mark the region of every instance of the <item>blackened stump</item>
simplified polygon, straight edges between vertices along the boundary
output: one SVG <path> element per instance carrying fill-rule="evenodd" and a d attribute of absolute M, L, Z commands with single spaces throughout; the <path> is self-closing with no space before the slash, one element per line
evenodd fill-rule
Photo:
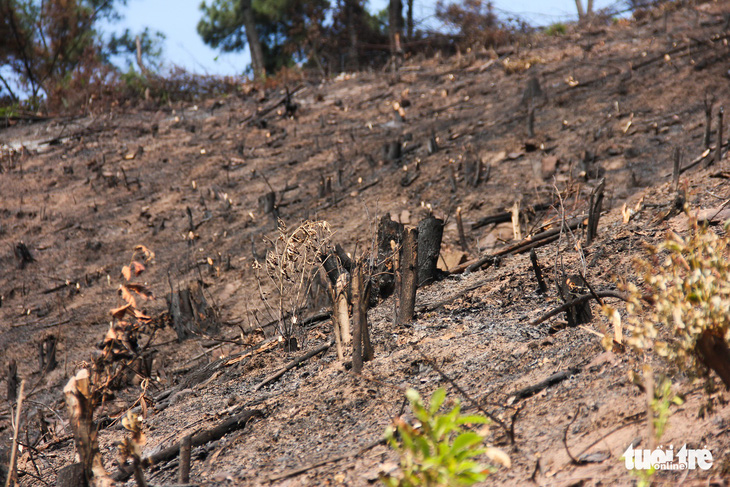
<path fill-rule="evenodd" d="M 583 278 L 579 275 L 562 276 L 559 285 L 559 291 L 561 299 L 566 303 L 571 301 L 579 296 L 589 292 L 588 288 Z M 574 327 L 583 324 L 589 323 L 593 318 L 590 306 L 590 301 L 586 301 L 569 308 L 566 312 L 566 318 L 569 326 Z"/>
<path fill-rule="evenodd" d="M 398 249 L 402 242 L 404 228 L 402 224 L 392 220 L 389 213 L 386 213 L 380 220 L 378 224 L 377 243 L 378 250 L 377 255 L 377 264 L 375 276 L 372 283 L 373 287 L 371 293 L 371 303 L 379 297 L 385 299 L 393 293 L 394 287 L 394 273 L 392 256 L 393 252 L 390 242 L 393 241 Z"/>
<path fill-rule="evenodd" d="M 439 277 L 437 266 L 443 234 L 443 220 L 437 218 L 432 215 L 418 222 L 418 286 L 433 282 Z"/>

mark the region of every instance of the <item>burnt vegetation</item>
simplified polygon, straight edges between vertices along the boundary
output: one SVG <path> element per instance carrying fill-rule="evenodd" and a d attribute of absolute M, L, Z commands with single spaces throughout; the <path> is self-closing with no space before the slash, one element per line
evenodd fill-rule
<path fill-rule="evenodd" d="M 159 485 L 366 484 L 403 478 L 387 429 L 420 435 L 404 397 L 458 397 L 464 414 L 489 418 L 478 434 L 487 440 L 480 462 L 496 464 L 486 483 L 631 483 L 621 456 L 629 445 L 686 444 L 713 451 L 713 469 L 690 471 L 690 480 L 707 483 L 730 473 L 727 436 L 728 330 L 726 292 L 730 178 L 723 104 L 727 99 L 727 3 L 633 5 L 634 18 L 614 17 L 585 5 L 579 22 L 541 30 L 499 17 L 487 2 L 439 3 L 435 13 L 447 28 L 429 33 L 413 15 L 413 2 L 392 1 L 381 14 L 367 12 L 363 2 L 286 2 L 217 2 L 202 5 L 199 32 L 208 43 L 229 51 L 259 42 L 262 55 L 247 79 L 207 77 L 159 69 L 154 33 L 126 33 L 103 45 L 97 42 L 98 18 L 114 19 L 113 2 L 56 2 L 0 2 L 0 56 L 20 78 L 30 99 L 22 102 L 5 79 L 4 127 L 0 133 L 0 249 L 0 343 L 5 404 L 0 405 L 0 434 L 12 441 L 0 445 L 0 478 L 9 485 Z M 130 55 L 126 72 L 107 62 L 112 52 Z M 675 483 L 678 472 L 658 472 L 653 480 Z"/>

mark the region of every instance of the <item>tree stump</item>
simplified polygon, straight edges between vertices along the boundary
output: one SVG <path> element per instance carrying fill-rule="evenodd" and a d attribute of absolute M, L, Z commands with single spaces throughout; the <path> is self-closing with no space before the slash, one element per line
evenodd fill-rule
<path fill-rule="evenodd" d="M 378 297 L 385 299 L 393 293 L 394 287 L 394 273 L 392 257 L 393 253 L 390 242 L 392 241 L 399 247 L 402 241 L 404 229 L 402 224 L 392 220 L 389 213 L 386 213 L 380 220 L 378 224 L 377 243 L 377 260 L 376 277 L 373 278 L 371 294 L 371 306 Z"/>
<path fill-rule="evenodd" d="M 278 224 L 279 215 L 278 210 L 276 203 L 276 193 L 272 191 L 259 197 L 259 205 L 260 209 L 264 215 L 270 215 L 274 222 Z"/>
<path fill-rule="evenodd" d="M 402 155 L 402 144 L 400 139 L 396 139 L 387 143 L 384 147 L 384 156 L 385 160 L 391 162 L 395 162 L 401 159 Z"/>
<path fill-rule="evenodd" d="M 57 365 L 56 356 L 56 350 L 57 340 L 54 335 L 48 335 L 39 345 L 39 358 L 40 372 L 44 374 L 55 369 Z"/>
<path fill-rule="evenodd" d="M 35 260 L 26 244 L 20 241 L 14 248 L 14 253 L 18 261 L 18 265 L 19 269 L 23 269 L 30 263 L 35 262 Z"/>
<path fill-rule="evenodd" d="M 588 292 L 588 288 L 583 278 L 579 275 L 562 276 L 559 285 L 559 291 L 561 299 L 566 303 L 571 301 L 579 296 Z M 575 327 L 581 324 L 589 323 L 593 318 L 590 306 L 590 301 L 586 301 L 569 308 L 566 312 L 566 318 L 570 327 Z"/>
<path fill-rule="evenodd" d="M 186 289 L 180 289 L 171 295 L 170 306 L 170 314 L 179 342 L 192 336 L 213 335 L 218 332 L 220 324 L 215 310 L 209 306 L 203 293 L 201 285 L 197 282 L 193 282 Z"/>
<path fill-rule="evenodd" d="M 418 222 L 418 256 L 418 286 L 433 282 L 439 277 L 437 266 L 443 234 L 443 220 L 437 218 L 432 215 Z"/>
<path fill-rule="evenodd" d="M 697 341 L 695 348 L 697 355 L 702 363 L 708 368 L 716 372 L 728 389 L 730 389 L 730 350 L 723 337 L 711 333 L 710 331 L 705 330 Z"/>
<path fill-rule="evenodd" d="M 363 329 L 367 327 L 367 304 L 365 301 L 367 297 L 364 289 L 364 285 L 362 269 L 362 265 L 360 262 L 353 268 L 351 285 L 352 295 L 352 309 L 353 327 L 352 334 L 353 342 L 352 369 L 355 374 L 361 374 L 363 363 Z"/>
<path fill-rule="evenodd" d="M 7 478 L 8 473 L 7 470 L 7 466 L 9 463 L 10 458 L 10 454 L 9 449 L 0 446 L 0 485 L 5 485 Z"/>
<path fill-rule="evenodd" d="M 415 312 L 415 303 L 418 278 L 419 234 L 418 229 L 412 228 L 405 231 L 402 247 L 399 252 L 397 275 L 398 288 L 396 292 L 398 293 L 396 316 L 396 325 L 402 325 L 412 320 Z"/>
<path fill-rule="evenodd" d="M 7 375 L 7 399 L 10 404 L 12 404 L 16 401 L 17 397 L 17 391 L 19 383 L 17 372 L 17 365 L 14 359 L 10 359 L 7 366 L 8 370 Z"/>

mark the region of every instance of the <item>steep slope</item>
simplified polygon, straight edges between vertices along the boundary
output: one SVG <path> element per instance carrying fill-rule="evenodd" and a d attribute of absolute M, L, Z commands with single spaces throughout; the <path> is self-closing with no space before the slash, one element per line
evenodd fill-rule
<path fill-rule="evenodd" d="M 540 485 L 630 484 L 633 479 L 620 457 L 637 436 L 646 445 L 645 396 L 628 378 L 645 360 L 674 373 L 677 386 L 689 399 L 672 417 L 664 441 L 710 448 L 716 461 L 711 471 L 689 471 L 687 481 L 725 476 L 728 468 L 727 410 L 719 393 L 709 396 L 690 379 L 654 358 L 603 352 L 600 336 L 609 326 L 594 305 L 594 322 L 585 327 L 560 329 L 561 316 L 530 327 L 529 322 L 559 304 L 552 269 L 559 259 L 571 273 L 585 268 L 593 287 L 612 290 L 615 276 L 632 277 L 631 259 L 642 252 L 642 243 L 658 241 L 667 228 L 682 228 L 682 216 L 663 221 L 659 216 L 672 205 L 671 177 L 674 148 L 681 147 L 685 167 L 704 153 L 705 98 L 728 99 L 726 1 L 653 13 L 640 22 L 623 22 L 577 31 L 561 38 L 537 36 L 497 53 L 472 52 L 458 58 L 410 58 L 399 73 L 357 73 L 324 82 L 305 80 L 290 88 L 297 107 L 294 117 L 286 117 L 282 91 L 262 92 L 161 109 L 128 109 L 79 118 L 13 126 L 0 132 L 4 146 L 0 182 L 0 263 L 6 271 L 0 278 L 0 341 L 3 363 L 13 359 L 31 391 L 26 424 L 35 449 L 21 457 L 22 485 L 53 483 L 58 469 L 73 460 L 61 390 L 69 376 L 87 360 L 108 329 L 109 310 L 120 305 L 118 273 L 139 243 L 157 254 L 143 279 L 158 299 L 147 306 L 151 314 L 163 312 L 169 287 L 199 279 L 226 323 L 223 342 L 196 339 L 178 343 L 169 327 L 155 334 L 154 384 L 147 394 L 160 400 L 146 421 L 149 455 L 248 407 L 264 413 L 241 430 L 193 449 L 192 479 L 214 485 L 283 485 L 368 485 L 396 459 L 383 445 L 373 445 L 402 406 L 405 387 L 416 387 L 426 395 L 442 384 L 454 398 L 460 395 L 439 370 L 515 431 L 515 446 L 498 424 L 491 427 L 489 440 L 511 454 L 513 468 L 498 470 L 488 483 L 511 485 L 532 479 Z M 521 231 L 526 234 L 545 222 L 583 213 L 599 175 L 606 178 L 607 195 L 597 241 L 579 253 L 567 236 L 537 251 L 551 290 L 539 295 L 527 255 L 510 256 L 487 270 L 454 275 L 417 291 L 420 313 L 412 324 L 395 328 L 389 299 L 369 312 L 376 359 L 366 365 L 362 378 L 351 374 L 330 349 L 257 390 L 255 386 L 290 360 L 327 341 L 332 327 L 328 320 L 306 327 L 304 351 L 287 353 L 277 348 L 225 365 L 245 349 L 238 336 L 254 347 L 262 338 L 259 327 L 270 319 L 260 301 L 252 260 L 265 249 L 262 237 L 276 238 L 273 220 L 263 213 L 258 199 L 274 189 L 281 218 L 291 229 L 306 219 L 328 220 L 338 242 L 351 252 L 369 245 L 377 218 L 386 213 L 412 226 L 429 212 L 447 220 L 442 256 L 449 260 L 460 252 L 454 211 L 462 207 L 472 259 L 513 242 L 510 223 L 469 228 L 481 218 L 520 205 L 524 210 L 545 203 L 549 209 L 525 212 Z M 728 160 L 704 169 L 706 159 L 684 173 L 692 207 L 716 207 L 728 199 Z M 42 376 L 36 361 L 38 344 L 51 333 L 58 338 L 58 369 Z M 130 385 L 109 401 L 98 415 L 117 418 L 139 398 L 139 386 Z M 100 440 L 110 472 L 122 430 L 116 424 L 102 430 Z M 514 400 L 514 392 L 563 371 L 572 371 L 566 379 L 530 397 Z M 175 462 L 154 466 L 147 478 L 156 485 L 173 484 L 178 473 Z M 534 136 L 528 137 L 526 88 L 534 77 L 542 93 L 535 97 Z M 22 241 L 36 260 L 20 268 L 14 249 Z M 637 216 L 623 224 L 621 204 L 633 207 L 643 197 Z M 0 430 L 7 437 L 11 429 L 7 405 L 0 410 Z M 296 474 L 290 470 L 336 457 L 343 457 Z M 713 399 L 716 412 L 698 417 L 701 406 Z M 394 141 L 403 155 L 394 162 L 387 156 Z M 40 421 L 47 422 L 54 435 L 39 438 Z M 320 197 L 320 184 L 330 178 L 333 192 Z M 477 186 L 471 184 L 477 160 L 483 176 Z M 585 462 L 572 463 L 567 450 Z M 659 477 L 674 483 L 677 473 Z M 428 150 L 433 135 L 439 150 Z"/>

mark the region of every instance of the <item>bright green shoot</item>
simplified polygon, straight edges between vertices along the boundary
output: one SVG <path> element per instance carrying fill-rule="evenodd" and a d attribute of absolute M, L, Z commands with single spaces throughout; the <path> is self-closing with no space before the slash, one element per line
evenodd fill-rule
<path fill-rule="evenodd" d="M 385 435 L 389 445 L 400 454 L 400 472 L 396 475 L 383 477 L 382 481 L 388 486 L 395 487 L 428 486 L 453 486 L 470 485 L 485 480 L 493 468 L 479 463 L 474 458 L 490 452 L 504 463 L 510 462 L 505 454 L 497 450 L 483 447 L 484 438 L 481 434 L 464 429 L 464 425 L 485 424 L 489 422 L 486 417 L 479 415 L 462 415 L 458 400 L 449 412 L 438 414 L 446 399 L 446 391 L 441 388 L 433 393 L 429 405 L 425 405 L 417 391 L 411 388 L 406 392 L 415 420 L 413 425 L 408 423 L 401 418 L 396 418 L 393 424 L 386 429 Z"/>

